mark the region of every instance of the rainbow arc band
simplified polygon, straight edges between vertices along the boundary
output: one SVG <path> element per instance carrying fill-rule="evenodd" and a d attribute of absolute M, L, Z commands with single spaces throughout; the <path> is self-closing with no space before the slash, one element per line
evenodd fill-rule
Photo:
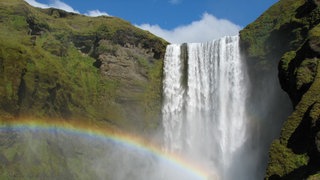
<path fill-rule="evenodd" d="M 138 150 L 142 152 L 150 153 L 162 159 L 169 164 L 173 164 L 193 174 L 197 177 L 202 180 L 212 180 L 217 179 L 213 174 L 212 170 L 207 170 L 199 165 L 186 159 L 176 154 L 172 153 L 165 152 L 161 146 L 150 142 L 144 139 L 139 136 L 132 134 L 125 133 L 121 131 L 108 127 L 103 127 L 86 123 L 74 121 L 58 120 L 45 120 L 23 119 L 17 119 L 4 122 L 0 122 L 0 132 L 8 130 L 9 127 L 16 130 L 23 129 L 40 130 L 44 131 L 59 130 L 76 134 L 89 136 L 95 139 L 95 138 L 108 140 L 128 146 Z"/>

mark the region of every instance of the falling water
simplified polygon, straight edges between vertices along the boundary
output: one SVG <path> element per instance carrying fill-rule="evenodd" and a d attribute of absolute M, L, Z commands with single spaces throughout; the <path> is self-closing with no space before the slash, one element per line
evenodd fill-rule
<path fill-rule="evenodd" d="M 163 115 L 164 139 L 164 150 L 171 152 L 180 153 L 200 163 L 218 173 L 219 179 L 231 179 L 235 177 L 230 177 L 233 162 L 242 153 L 237 153 L 242 148 L 246 141 L 247 133 L 246 127 L 247 122 L 246 105 L 247 92 L 246 71 L 244 64 L 241 59 L 239 49 L 239 39 L 237 35 L 233 37 L 226 37 L 206 43 L 194 43 L 178 45 L 174 44 L 168 46 L 165 57 L 164 76 L 163 88 L 164 92 L 164 103 L 162 111 Z"/>

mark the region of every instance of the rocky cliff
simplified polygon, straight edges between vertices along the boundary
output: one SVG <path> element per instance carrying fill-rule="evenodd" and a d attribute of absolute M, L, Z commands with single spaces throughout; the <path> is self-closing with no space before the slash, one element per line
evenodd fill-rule
<path fill-rule="evenodd" d="M 158 129 L 161 120 L 162 72 L 163 59 L 167 42 L 118 18 L 102 16 L 93 18 L 56 9 L 39 9 L 30 6 L 22 0 L 0 0 L 0 138 L 0 179 L 118 179 L 117 174 L 131 179 L 139 174 L 140 164 L 128 169 L 124 169 L 128 160 L 124 158 L 133 158 L 122 154 L 131 154 L 117 149 L 112 149 L 115 145 L 111 145 L 101 140 L 92 141 L 89 136 L 81 134 L 73 135 L 67 132 L 55 130 L 44 133 L 37 131 L 14 130 L 9 127 L 3 128 L 4 123 L 22 119 L 65 122 L 79 125 L 84 123 L 86 128 L 99 127 L 106 131 L 120 129 L 134 134 L 148 135 Z M 139 160 L 131 160 L 138 164 Z"/>
<path fill-rule="evenodd" d="M 161 107 L 161 94 L 162 64 L 167 42 L 133 26 L 129 23 L 118 18 L 104 16 L 93 18 L 56 9 L 39 9 L 30 6 L 22 0 L 1 0 L 0 6 L 0 119 L 23 118 L 29 117 L 47 119 L 61 119 L 97 122 L 123 129 L 138 132 L 147 132 L 155 129 L 159 126 Z"/>
<path fill-rule="evenodd" d="M 280 0 L 255 21 L 241 31 L 241 35 L 243 51 L 247 57 L 253 83 L 259 92 L 259 85 L 263 84 L 268 73 L 276 73 L 278 70 L 278 76 L 282 89 L 289 95 L 293 107 L 293 111 L 282 126 L 280 137 L 272 142 L 269 153 L 269 161 L 266 174 L 266 179 L 320 179 L 320 82 L 320 78 L 319 74 L 320 70 L 319 62 L 320 52 L 320 9 L 318 0 Z M 270 114 L 269 121 L 273 121 L 274 114 Z M 265 129 L 271 128 L 266 126 Z"/>

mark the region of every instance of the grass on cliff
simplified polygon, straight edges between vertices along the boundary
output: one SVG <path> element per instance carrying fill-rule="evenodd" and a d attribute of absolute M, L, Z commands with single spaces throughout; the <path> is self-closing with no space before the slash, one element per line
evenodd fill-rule
<path fill-rule="evenodd" d="M 19 28 L 14 27 L 11 25 L 1 26 L 0 41 L 0 55 L 2 68 L 1 72 L 2 82 L 5 86 L 1 93 L 3 95 L 9 95 L 8 98 L 18 100 L 18 93 L 22 71 L 26 71 L 24 79 L 27 85 L 26 90 L 36 93 L 44 92 L 34 88 L 48 89 L 53 88 L 58 84 L 66 86 L 63 90 L 69 90 L 69 94 L 72 99 L 81 101 L 73 103 L 84 106 L 82 108 L 88 108 L 89 101 L 96 102 L 99 98 L 98 96 L 103 89 L 110 92 L 103 92 L 112 96 L 112 92 L 116 87 L 115 83 L 106 81 L 101 78 L 97 69 L 92 66 L 94 59 L 86 55 L 81 54 L 71 43 L 64 46 L 49 33 L 39 37 L 37 37 L 34 43 L 30 36 L 26 36 L 27 30 L 27 25 L 25 17 L 14 16 L 10 19 L 17 19 L 9 23 L 16 24 Z M 34 94 L 38 99 L 47 98 L 49 94 Z M 61 55 L 60 51 L 66 51 L 63 53 L 69 56 L 56 56 Z M 61 50 L 58 48 L 65 48 Z"/>
<path fill-rule="evenodd" d="M 268 177 L 274 175 L 278 175 L 281 177 L 291 172 L 299 167 L 307 165 L 309 160 L 307 155 L 305 154 L 299 155 L 295 154 L 289 149 L 284 146 L 284 145 L 280 144 L 279 140 L 275 140 L 272 145 L 270 151 L 269 150 L 270 160 L 269 165 L 266 173 Z"/>
<path fill-rule="evenodd" d="M 145 106 L 149 108 L 145 110 L 146 112 L 146 120 L 154 119 L 155 117 L 153 116 L 157 115 L 157 117 L 160 117 L 160 114 L 159 109 L 161 109 L 162 101 L 161 102 L 162 96 L 162 86 L 158 86 L 158 84 L 162 84 L 163 65 L 163 61 L 158 61 L 153 64 L 148 66 L 148 74 L 150 82 L 150 84 L 148 84 L 146 88 L 147 90 L 143 98 L 145 105 Z M 159 125 L 159 121 L 151 121 L 144 123 L 149 126 L 145 128 L 148 129 L 152 129 L 152 130 L 156 129 Z"/>
<path fill-rule="evenodd" d="M 315 175 L 313 175 L 307 178 L 309 179 L 306 180 L 316 180 L 320 179 L 320 173 L 319 173 Z"/>
<path fill-rule="evenodd" d="M 112 127 L 116 129 L 120 128 L 135 132 L 140 131 L 151 131 L 159 127 L 159 119 L 161 108 L 162 57 L 167 42 L 147 32 L 134 27 L 130 23 L 114 17 L 99 17 L 93 18 L 54 9 L 40 9 L 29 6 L 22 0 L 1 0 L 0 5 L 0 124 L 5 121 L 12 121 L 18 117 L 22 118 L 26 117 L 31 119 L 40 118 L 49 121 L 53 119 L 63 119 L 64 121 L 80 123 L 84 122 L 97 127 Z M 79 149 L 72 147 L 78 152 L 70 154 L 65 153 L 55 145 L 46 140 L 36 143 L 32 141 L 33 137 L 29 137 L 22 141 L 9 143 L 7 148 L 0 142 L 0 179 L 32 179 L 36 178 L 47 179 L 53 175 L 62 179 L 97 179 L 95 169 L 87 169 L 93 166 L 97 154 L 105 154 L 98 148 L 93 148 L 86 144 L 85 149 L 79 153 Z M 136 57 L 138 68 L 142 68 L 146 75 L 144 81 L 128 82 L 143 90 L 139 93 L 131 92 L 125 81 L 102 75 L 99 68 L 93 65 L 97 62 L 99 53 L 114 54 L 119 47 L 123 48 L 128 43 L 130 47 L 135 46 L 143 49 L 141 55 Z M 138 109 L 144 111 L 141 120 L 143 127 L 139 127 L 133 131 L 130 125 L 139 123 L 131 119 L 123 104 L 116 102 L 124 88 L 127 96 L 139 101 L 127 106 L 134 106 Z M 152 60 L 144 58 L 143 54 L 147 51 L 156 54 Z M 94 155 L 81 162 L 80 157 L 88 151 Z M 26 152 L 26 143 L 32 144 L 31 149 L 37 148 L 37 152 Z M 108 43 L 98 48 L 94 49 L 100 39 Z M 9 137 L 0 133 L 0 139 Z M 109 158 L 104 157 L 112 163 Z"/>
<path fill-rule="evenodd" d="M 123 46 L 127 43 L 147 49 L 153 49 L 154 53 L 161 56 L 164 52 L 164 48 L 167 42 L 147 32 L 134 27 L 130 23 L 114 17 L 87 17 L 82 15 L 70 13 L 55 9 L 40 9 L 29 6 L 22 0 L 5 0 L 0 2 L 0 102 L 0 106 L 3 111 L 16 115 L 41 117 L 66 118 L 96 120 L 126 126 L 124 109 L 114 102 L 121 84 L 118 80 L 102 76 L 98 68 L 92 66 L 96 61 L 92 48 L 83 53 L 81 47 L 86 48 L 93 45 L 95 38 L 109 40 L 112 45 L 111 49 L 102 49 L 98 50 L 108 53 L 118 46 Z M 146 90 L 141 100 L 147 117 L 159 116 L 160 104 L 162 68 L 162 62 L 160 60 L 154 63 L 146 62 L 140 62 L 141 67 L 145 68 L 148 73 L 148 85 L 144 85 Z M 150 121 L 150 127 L 156 126 Z"/>
<path fill-rule="evenodd" d="M 300 23 L 300 20 L 294 18 L 296 13 L 296 9 L 306 2 L 303 0 L 286 0 L 284 1 L 280 1 L 271 7 L 253 23 L 249 25 L 243 30 L 240 33 L 241 38 L 245 44 L 248 48 L 248 53 L 249 57 L 260 58 L 267 61 L 266 56 L 270 51 L 268 44 L 268 39 L 272 31 L 276 31 L 284 25 L 290 23 L 294 24 L 294 22 Z M 279 39 L 275 39 L 271 44 L 276 44 L 280 42 Z"/>

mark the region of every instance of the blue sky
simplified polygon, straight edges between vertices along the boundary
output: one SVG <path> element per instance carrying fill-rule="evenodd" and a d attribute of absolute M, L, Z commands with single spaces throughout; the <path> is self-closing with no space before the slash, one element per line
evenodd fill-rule
<path fill-rule="evenodd" d="M 218 38 L 227 35 L 235 35 L 242 28 L 252 22 L 274 3 L 278 0 L 264 0 L 260 1 L 254 0 L 25 0 L 31 5 L 44 8 L 50 7 L 54 7 L 83 14 L 94 16 L 99 15 L 109 15 L 119 17 L 126 20 L 139 27 L 150 31 L 155 34 L 164 38 L 171 42 L 177 43 L 186 42 L 200 42 Z"/>

